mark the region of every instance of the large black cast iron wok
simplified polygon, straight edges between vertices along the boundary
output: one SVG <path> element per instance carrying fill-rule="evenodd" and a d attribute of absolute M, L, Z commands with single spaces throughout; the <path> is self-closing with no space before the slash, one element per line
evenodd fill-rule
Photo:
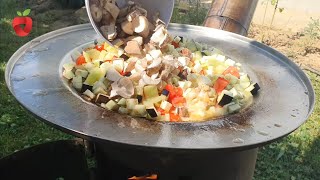
<path fill-rule="evenodd" d="M 145 152 L 156 155 L 151 163 L 160 168 L 159 163 L 166 164 L 163 154 L 170 157 L 170 153 L 180 153 L 193 154 L 194 159 L 198 158 L 196 154 L 200 156 L 206 156 L 213 153 L 242 151 L 258 147 L 287 135 L 296 129 L 307 120 L 314 107 L 314 92 L 309 79 L 298 67 L 287 58 L 273 49 L 250 39 L 231 33 L 204 27 L 174 24 L 169 25 L 169 30 L 172 34 L 191 38 L 196 41 L 208 44 L 222 50 L 228 56 L 240 62 L 251 77 L 254 82 L 258 82 L 261 87 L 259 95 L 255 97 L 253 105 L 239 113 L 214 120 L 201 123 L 171 123 L 153 122 L 148 120 L 129 117 L 105 110 L 84 101 L 73 91 L 62 77 L 62 64 L 71 60 L 71 54 L 75 51 L 88 46 L 98 37 L 90 24 L 70 27 L 52 32 L 35 39 L 20 48 L 9 60 L 6 71 L 6 82 L 11 92 L 24 107 L 40 119 L 68 133 L 109 146 L 110 152 L 122 154 L 122 161 L 129 164 L 144 155 L 149 160 Z M 148 167 L 147 160 L 145 166 L 140 166 L 144 168 Z M 140 157 L 131 153 L 140 153 Z M 115 155 L 115 159 L 119 158 Z"/>

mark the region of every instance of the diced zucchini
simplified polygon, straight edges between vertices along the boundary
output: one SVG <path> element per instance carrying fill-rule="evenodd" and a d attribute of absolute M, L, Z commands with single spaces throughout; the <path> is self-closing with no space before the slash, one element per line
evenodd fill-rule
<path fill-rule="evenodd" d="M 240 86 L 244 89 L 248 88 L 249 87 L 251 83 L 250 82 L 240 81 Z"/>
<path fill-rule="evenodd" d="M 230 113 L 234 113 L 239 111 L 241 108 L 242 107 L 238 104 L 232 104 L 234 105 L 230 105 L 226 108 L 228 108 L 228 112 Z"/>
<path fill-rule="evenodd" d="M 107 54 L 107 51 L 103 50 L 102 50 L 99 55 L 99 56 L 98 60 L 102 61 L 106 60 L 104 59 Z"/>
<path fill-rule="evenodd" d="M 63 72 L 63 76 L 67 79 L 69 80 L 73 78 L 74 78 L 75 75 L 74 74 L 72 71 L 73 70 L 64 70 Z"/>
<path fill-rule="evenodd" d="M 193 53 L 193 59 L 195 60 L 199 60 L 199 62 L 202 58 L 202 53 L 199 51 L 197 51 Z"/>
<path fill-rule="evenodd" d="M 133 109 L 132 110 L 131 114 L 132 116 L 145 117 L 147 115 L 146 106 L 144 105 L 135 105 Z"/>
<path fill-rule="evenodd" d="M 88 89 L 84 92 L 82 93 L 92 99 L 95 97 L 95 94 L 94 94 L 89 90 Z"/>
<path fill-rule="evenodd" d="M 67 63 L 63 65 L 63 68 L 68 71 L 72 71 L 76 64 L 73 62 L 69 62 L 71 63 Z"/>
<path fill-rule="evenodd" d="M 115 111 L 118 110 L 119 107 L 115 101 L 111 100 L 105 105 L 105 107 L 106 109 Z"/>
<path fill-rule="evenodd" d="M 91 70 L 85 82 L 85 84 L 92 85 L 94 85 L 94 83 L 100 80 L 104 75 L 101 69 L 99 68 L 95 68 Z"/>
<path fill-rule="evenodd" d="M 226 65 L 229 66 L 233 66 L 237 63 L 231 59 L 227 59 L 225 62 Z"/>
<path fill-rule="evenodd" d="M 143 89 L 145 99 L 147 99 L 147 100 L 151 98 L 157 97 L 159 94 L 158 95 L 158 90 L 157 86 L 151 85 L 147 85 L 149 86 L 145 86 Z"/>
<path fill-rule="evenodd" d="M 127 108 L 121 107 L 118 109 L 118 112 L 121 114 L 129 114 L 129 110 Z"/>
<path fill-rule="evenodd" d="M 127 109 L 132 110 L 134 109 L 135 105 L 138 105 L 138 99 L 126 99 L 126 103 Z"/>
<path fill-rule="evenodd" d="M 125 98 L 121 98 L 118 102 L 117 104 L 120 106 L 124 106 L 122 107 L 126 106 L 127 100 Z"/>
<path fill-rule="evenodd" d="M 95 89 L 94 88 L 93 92 L 95 95 L 102 94 L 107 94 L 107 92 L 105 91 L 106 90 L 100 87 L 99 87 Z"/>
<path fill-rule="evenodd" d="M 91 49 L 87 51 L 88 54 L 92 61 L 99 59 L 100 53 L 101 52 L 96 49 Z"/>
<path fill-rule="evenodd" d="M 75 75 L 78 76 L 80 76 L 84 78 L 87 78 L 88 74 L 89 74 L 88 71 L 80 69 L 78 69 L 75 71 Z"/>
<path fill-rule="evenodd" d="M 198 51 L 197 50 L 197 48 L 195 43 L 194 40 L 188 40 L 185 45 L 186 49 L 187 48 L 192 52 Z"/>
<path fill-rule="evenodd" d="M 94 83 L 93 87 L 93 91 L 97 89 L 98 88 L 107 89 L 107 88 L 103 82 L 103 78 L 102 80 L 100 80 L 95 83 Z"/>
<path fill-rule="evenodd" d="M 72 83 L 73 87 L 79 91 L 82 89 L 82 77 L 80 76 L 76 76 L 72 79 Z"/>

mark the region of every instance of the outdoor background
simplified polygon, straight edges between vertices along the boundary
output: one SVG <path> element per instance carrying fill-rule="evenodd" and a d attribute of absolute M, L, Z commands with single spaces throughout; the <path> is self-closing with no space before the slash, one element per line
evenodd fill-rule
<path fill-rule="evenodd" d="M 320 0 L 279 0 L 278 6 L 275 6 L 276 0 L 260 0 L 249 33 L 249 37 L 273 47 L 286 55 L 304 69 L 311 79 L 316 92 L 316 105 L 314 113 L 306 123 L 296 131 L 287 137 L 260 149 L 257 162 L 254 179 L 259 180 L 270 180 L 274 179 L 285 180 L 314 180 L 320 178 L 320 131 L 319 127 L 320 101 L 320 22 Z M 25 43 L 36 37 L 53 30 L 77 24 L 88 22 L 86 11 L 81 6 L 81 0 L 0 0 L 0 123 L 0 158 L 19 150 L 38 144 L 54 140 L 75 138 L 54 129 L 31 116 L 20 106 L 9 92 L 4 81 L 4 75 L 6 63 L 13 53 Z M 212 1 L 188 0 L 177 0 L 172 22 L 198 25 L 202 25 L 208 9 Z M 21 38 L 16 36 L 11 26 L 12 19 L 16 16 L 16 11 L 22 11 L 27 8 L 31 8 L 31 16 L 34 22 L 32 33 L 27 37 Z"/>

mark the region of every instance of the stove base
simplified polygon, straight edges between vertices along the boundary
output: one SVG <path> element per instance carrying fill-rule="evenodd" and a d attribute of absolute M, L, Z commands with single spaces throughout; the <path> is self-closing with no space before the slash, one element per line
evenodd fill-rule
<path fill-rule="evenodd" d="M 210 180 L 214 179 L 233 180 L 248 180 L 252 179 L 254 172 L 258 149 L 258 148 L 243 151 L 231 152 L 193 151 L 176 152 L 168 150 L 156 150 L 152 152 L 146 149 L 121 149 L 108 146 L 104 144 L 95 144 L 96 152 L 96 156 L 99 176 L 101 179 L 114 180 L 125 180 L 133 176 L 142 176 L 148 174 L 157 174 L 159 179 L 160 180 Z"/>

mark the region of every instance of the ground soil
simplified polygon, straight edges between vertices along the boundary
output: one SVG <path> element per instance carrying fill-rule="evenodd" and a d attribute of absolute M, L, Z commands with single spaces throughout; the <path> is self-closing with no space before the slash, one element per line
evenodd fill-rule
<path fill-rule="evenodd" d="M 276 49 L 284 54 L 304 69 L 307 69 L 312 71 L 318 73 L 320 72 L 320 40 L 314 37 L 311 37 L 303 32 L 294 32 L 287 30 L 272 28 L 255 24 L 252 24 L 250 30 L 248 37 L 252 38 Z"/>

